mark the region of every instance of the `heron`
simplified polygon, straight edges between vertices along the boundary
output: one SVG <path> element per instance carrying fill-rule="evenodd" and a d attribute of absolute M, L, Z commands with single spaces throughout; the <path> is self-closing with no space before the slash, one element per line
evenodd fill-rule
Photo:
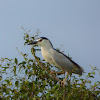
<path fill-rule="evenodd" d="M 44 37 L 41 37 L 37 39 L 36 40 L 29 43 L 28 45 L 34 45 L 34 44 L 38 46 L 41 46 L 41 51 L 42 55 L 45 60 L 45 61 L 49 62 L 49 63 L 54 65 L 59 68 L 63 70 L 63 71 L 68 73 L 64 80 L 63 81 L 65 85 L 65 81 L 67 77 L 68 79 L 68 74 L 72 74 L 73 73 L 77 74 L 82 75 L 83 71 L 84 72 L 83 68 L 74 61 L 69 57 L 67 56 L 63 53 L 59 51 L 54 48 L 51 42 L 48 38 Z"/>

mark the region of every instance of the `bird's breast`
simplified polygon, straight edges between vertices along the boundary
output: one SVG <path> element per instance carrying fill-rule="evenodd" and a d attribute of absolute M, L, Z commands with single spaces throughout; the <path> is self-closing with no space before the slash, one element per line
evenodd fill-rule
<path fill-rule="evenodd" d="M 42 48 L 41 46 L 41 49 L 42 55 L 45 60 L 51 64 L 55 65 L 55 62 L 53 61 L 51 55 L 52 57 L 52 50 L 50 49 Z"/>

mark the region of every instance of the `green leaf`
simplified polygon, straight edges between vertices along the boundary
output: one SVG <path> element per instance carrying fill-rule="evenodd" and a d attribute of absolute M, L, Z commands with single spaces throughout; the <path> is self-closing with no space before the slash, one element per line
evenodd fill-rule
<path fill-rule="evenodd" d="M 90 79 L 88 82 L 89 83 L 91 83 Z"/>
<path fill-rule="evenodd" d="M 95 81 L 94 86 L 96 87 L 98 85 Z"/>
<path fill-rule="evenodd" d="M 23 62 L 19 63 L 19 65 L 23 65 L 26 64 L 26 61 L 21 61 Z"/>
<path fill-rule="evenodd" d="M 88 73 L 88 76 L 92 75 L 90 74 L 92 73 Z"/>
<path fill-rule="evenodd" d="M 16 80 L 15 85 L 18 87 L 19 82 L 17 81 Z"/>
<path fill-rule="evenodd" d="M 36 98 L 34 98 L 31 100 L 36 100 Z"/>
<path fill-rule="evenodd" d="M 90 65 L 92 69 L 94 68 Z"/>
<path fill-rule="evenodd" d="M 95 72 L 92 72 L 92 74 L 95 74 Z"/>
<path fill-rule="evenodd" d="M 18 64 L 18 61 L 16 57 L 15 59 L 15 63 Z"/>
<path fill-rule="evenodd" d="M 13 69 L 15 76 L 16 74 L 16 66 L 12 66 L 15 68 Z"/>
<path fill-rule="evenodd" d="M 26 64 L 26 61 L 24 61 L 20 64 Z"/>
<path fill-rule="evenodd" d="M 33 81 L 33 86 L 32 90 L 34 91 L 35 89 L 35 85 Z"/>
<path fill-rule="evenodd" d="M 91 75 L 89 77 L 93 78 L 95 77 Z"/>
<path fill-rule="evenodd" d="M 10 81 L 8 80 L 4 80 L 9 84 Z"/>
<path fill-rule="evenodd" d="M 29 38 L 29 34 L 28 35 L 27 33 L 26 38 Z"/>
<path fill-rule="evenodd" d="M 47 81 L 43 81 L 43 85 L 46 85 Z"/>

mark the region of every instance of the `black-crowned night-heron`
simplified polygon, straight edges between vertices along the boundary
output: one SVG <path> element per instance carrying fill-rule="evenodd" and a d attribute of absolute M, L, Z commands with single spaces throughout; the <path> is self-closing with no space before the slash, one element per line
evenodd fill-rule
<path fill-rule="evenodd" d="M 60 68 L 64 71 L 66 71 L 70 74 L 73 73 L 77 74 L 82 75 L 83 69 L 82 67 L 81 67 L 67 56 L 61 52 L 60 52 L 53 48 L 53 46 L 49 39 L 48 39 L 45 37 L 41 37 L 37 39 L 37 40 L 30 43 L 28 44 L 30 45 L 35 44 L 39 46 L 41 46 L 41 50 L 43 58 L 48 62 L 51 64 L 55 65 L 56 67 Z"/>

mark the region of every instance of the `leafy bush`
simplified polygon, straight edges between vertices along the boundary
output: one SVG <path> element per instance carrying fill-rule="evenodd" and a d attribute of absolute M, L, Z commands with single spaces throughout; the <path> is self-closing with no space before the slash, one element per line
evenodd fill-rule
<path fill-rule="evenodd" d="M 75 77 L 71 77 L 72 79 L 71 81 L 69 77 L 66 81 L 66 82 L 65 86 L 61 86 L 60 82 L 62 81 L 64 77 L 60 77 L 58 80 L 58 74 L 51 74 L 51 68 L 55 66 L 52 66 L 48 63 L 36 56 L 36 50 L 34 46 L 31 50 L 32 53 L 34 57 L 30 59 L 27 54 L 23 54 L 21 51 L 21 55 L 23 56 L 24 60 L 21 62 L 19 62 L 17 58 L 13 59 L 3 58 L 1 58 L 0 63 L 0 100 L 40 100 L 74 100 L 72 99 L 79 100 L 100 100 L 100 83 L 99 81 L 95 82 L 92 86 L 91 83 L 91 78 L 94 78 L 95 72 L 97 72 L 96 69 L 91 66 L 92 70 L 92 72 L 87 74 L 87 75 L 84 79 L 80 77 L 79 78 L 79 79 Z M 24 34 L 25 45 L 30 42 L 30 39 L 29 34 L 27 33 Z M 37 34 L 35 36 L 31 38 L 32 39 L 34 40 L 36 38 Z M 90 86 L 91 87 L 87 87 L 87 84 L 91 85 Z"/>

